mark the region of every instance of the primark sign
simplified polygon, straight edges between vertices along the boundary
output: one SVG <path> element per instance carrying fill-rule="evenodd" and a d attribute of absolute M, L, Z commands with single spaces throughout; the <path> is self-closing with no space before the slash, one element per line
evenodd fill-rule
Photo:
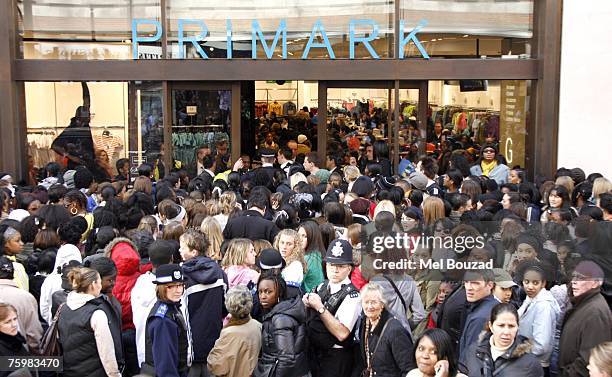
<path fill-rule="evenodd" d="M 192 45 L 202 59 L 208 59 L 207 54 L 199 43 L 206 40 L 208 33 L 208 28 L 202 20 L 192 19 L 178 19 L 178 59 L 185 59 L 185 45 Z M 349 59 L 355 59 L 355 46 L 361 42 L 373 59 L 381 58 L 370 43 L 378 37 L 380 30 L 378 24 L 373 19 L 361 19 L 349 21 Z M 272 59 L 274 52 L 280 42 L 282 59 L 287 59 L 287 20 L 281 20 L 273 39 L 269 44 L 266 39 L 258 21 L 253 19 L 251 26 L 251 59 L 257 59 L 257 46 L 260 42 L 267 59 Z M 133 59 L 139 59 L 139 43 L 149 43 L 159 41 L 162 37 L 163 29 L 160 21 L 146 19 L 132 19 L 132 33 Z M 301 59 L 308 59 L 310 50 L 315 48 L 326 49 L 330 59 L 335 59 L 335 54 L 322 22 L 318 19 L 313 25 L 306 44 L 302 52 Z M 404 20 L 400 20 L 398 42 L 399 40 L 399 56 L 401 60 L 404 56 L 404 48 L 412 41 L 424 59 L 430 58 L 422 44 L 416 35 L 428 24 L 427 20 L 421 20 L 410 33 L 404 36 L 405 24 Z M 232 25 L 231 20 L 226 20 L 226 59 L 232 59 L 233 41 Z M 139 34 L 139 27 L 146 25 L 155 27 L 155 36 Z M 195 35 L 185 35 L 185 26 L 196 27 L 201 30 Z M 367 34 L 356 30 L 369 29 Z"/>

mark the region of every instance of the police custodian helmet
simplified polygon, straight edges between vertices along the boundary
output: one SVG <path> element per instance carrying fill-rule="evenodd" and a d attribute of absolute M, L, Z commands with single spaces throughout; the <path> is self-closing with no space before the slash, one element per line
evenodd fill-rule
<path fill-rule="evenodd" d="M 156 277 L 153 283 L 156 284 L 165 284 L 179 282 L 177 283 L 182 283 L 185 281 L 182 270 L 180 266 L 175 264 L 166 264 L 158 267 L 155 273 Z"/>

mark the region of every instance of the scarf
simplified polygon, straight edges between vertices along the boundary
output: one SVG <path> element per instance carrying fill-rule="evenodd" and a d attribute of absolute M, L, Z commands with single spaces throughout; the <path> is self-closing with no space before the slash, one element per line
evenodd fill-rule
<path fill-rule="evenodd" d="M 492 161 L 487 163 L 485 160 L 482 160 L 481 163 L 482 173 L 483 175 L 488 177 L 489 175 L 492 171 L 497 165 L 497 161 L 496 160 L 492 160 Z"/>

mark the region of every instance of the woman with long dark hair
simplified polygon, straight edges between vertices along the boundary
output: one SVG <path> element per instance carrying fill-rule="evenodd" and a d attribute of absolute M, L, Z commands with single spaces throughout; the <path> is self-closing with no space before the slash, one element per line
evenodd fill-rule
<path fill-rule="evenodd" d="M 304 256 L 307 266 L 307 270 L 302 285 L 304 292 L 309 292 L 318 285 L 323 282 L 324 278 L 323 265 L 323 258 L 324 248 L 321 231 L 317 223 L 313 221 L 304 221 L 299 226 L 298 231 L 304 252 Z"/>

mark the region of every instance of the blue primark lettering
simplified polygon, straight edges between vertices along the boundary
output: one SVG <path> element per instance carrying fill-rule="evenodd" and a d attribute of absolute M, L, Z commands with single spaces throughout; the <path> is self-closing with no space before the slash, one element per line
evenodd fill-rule
<path fill-rule="evenodd" d="M 412 40 L 415 45 L 425 59 L 430 59 L 430 58 L 425 49 L 421 43 L 416 36 L 417 33 L 428 24 L 428 20 L 422 19 L 419 23 L 408 35 L 406 38 L 403 38 L 404 26 L 404 20 L 400 20 L 400 34 L 399 38 L 400 42 L 399 49 L 399 58 L 402 59 L 404 58 L 404 49 L 407 44 Z"/>
<path fill-rule="evenodd" d="M 162 26 L 160 22 L 155 20 L 139 19 L 132 19 L 132 43 L 133 59 L 138 59 L 138 42 L 154 42 L 160 40 L 162 35 L 163 30 Z M 155 36 L 151 37 L 138 37 L 138 25 L 151 25 L 155 26 L 156 32 Z"/>
<path fill-rule="evenodd" d="M 360 20 L 351 20 L 349 24 L 349 59 L 355 59 L 355 45 L 361 42 L 375 60 L 380 58 L 371 43 L 379 35 L 379 26 L 373 19 L 362 19 Z M 203 41 L 208 35 L 207 25 L 201 20 L 186 19 L 178 19 L 178 36 L 179 58 L 184 60 L 185 56 L 184 42 L 192 44 L 202 58 L 207 59 L 208 57 L 199 42 Z M 286 20 L 282 19 L 269 47 L 258 20 L 252 20 L 251 43 L 251 53 L 252 59 L 257 59 L 257 40 L 260 40 L 267 58 L 272 59 L 279 40 L 281 38 L 282 59 L 287 59 L 287 25 Z M 160 40 L 164 29 L 158 20 L 132 19 L 132 45 L 133 59 L 138 59 L 138 43 L 143 42 L 155 42 Z M 307 59 L 311 48 L 326 48 L 330 59 L 336 59 L 335 54 L 325 31 L 324 26 L 320 19 L 314 23 L 307 43 L 301 57 L 303 59 Z M 418 33 L 429 23 L 423 18 L 419 23 L 408 35 L 404 37 L 405 20 L 400 20 L 399 51 L 399 59 L 403 59 L 406 46 L 411 40 L 425 59 L 430 59 L 424 47 L 417 37 Z M 232 59 L 233 39 L 232 21 L 228 19 L 226 23 L 226 39 L 227 59 Z M 142 25 L 151 25 L 155 27 L 155 36 L 138 36 L 138 28 Z M 184 36 L 184 27 L 188 24 L 194 24 L 200 26 L 201 32 L 194 36 Z M 371 33 L 367 36 L 356 36 L 357 28 L 371 27 Z M 318 34 L 320 34 L 322 42 L 314 42 Z"/>
<path fill-rule="evenodd" d="M 194 47 L 199 54 L 203 59 L 208 59 L 207 55 L 202 48 L 198 43 L 206 38 L 208 31 L 206 24 L 202 20 L 184 19 L 178 19 L 178 36 L 179 58 L 184 59 L 185 52 L 184 41 L 191 42 Z M 202 31 L 197 35 L 195 36 L 184 37 L 184 24 L 194 24 L 198 25 Z"/>
<path fill-rule="evenodd" d="M 302 55 L 302 59 L 307 59 L 309 51 L 312 47 L 319 48 L 323 48 L 323 47 L 327 48 L 330 59 L 335 59 L 335 55 L 328 38 L 321 20 L 317 20 L 313 26 L 308 42 L 304 50 Z M 321 33 L 323 41 L 322 43 L 316 42 L 315 44 L 314 40 L 317 30 Z"/>
<path fill-rule="evenodd" d="M 257 35 L 261 41 L 265 53 L 268 59 L 272 59 L 272 57 L 280 36 L 282 35 L 282 59 L 287 59 L 287 28 L 285 20 L 281 20 L 279 27 L 276 32 L 272 45 L 268 47 L 263 33 L 257 20 L 252 20 L 252 59 L 257 59 Z"/>
<path fill-rule="evenodd" d="M 226 47 L 227 55 L 227 59 L 232 59 L 232 51 L 233 47 L 232 42 L 232 24 L 230 19 L 226 20 L 226 42 L 227 46 Z"/>
<path fill-rule="evenodd" d="M 349 58 L 354 60 L 355 56 L 355 44 L 358 42 L 362 42 L 370 54 L 374 59 L 379 59 L 379 56 L 369 42 L 375 40 L 379 32 L 379 28 L 377 24 L 374 20 L 370 19 L 365 19 L 363 20 L 351 20 L 349 26 Z M 372 27 L 372 32 L 369 37 L 355 37 L 355 27 L 358 25 L 368 25 Z"/>

